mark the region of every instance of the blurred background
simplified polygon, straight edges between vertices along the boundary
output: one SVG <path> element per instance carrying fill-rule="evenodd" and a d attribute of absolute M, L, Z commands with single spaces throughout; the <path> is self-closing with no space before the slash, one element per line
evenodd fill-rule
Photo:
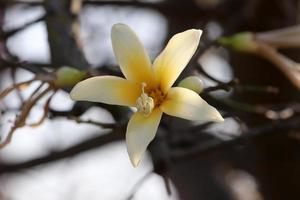
<path fill-rule="evenodd" d="M 300 76 L 300 0 L 134 0 L 130 1 L 98 0 L 0 0 L 0 142 L 0 200 L 69 199 L 83 199 L 126 200 L 130 199 L 157 200 L 300 200 L 300 104 L 299 100 Z M 203 33 L 198 50 L 178 80 L 194 74 L 203 80 L 204 90 L 200 95 L 221 112 L 225 119 L 223 124 L 189 122 L 181 119 L 164 116 L 155 139 L 151 144 L 147 153 L 137 168 L 133 168 L 128 157 L 124 140 L 127 121 L 133 110 L 121 107 L 85 102 L 72 102 L 68 93 L 75 83 L 58 83 L 59 72 L 65 69 L 67 73 L 91 76 L 108 74 L 122 76 L 113 55 L 110 38 L 111 26 L 116 23 L 125 23 L 135 31 L 145 46 L 152 60 L 161 52 L 167 42 L 174 34 L 192 28 L 202 29 Z M 247 32 L 246 37 L 239 37 L 234 34 Z M 254 43 L 256 48 L 251 48 Z"/>

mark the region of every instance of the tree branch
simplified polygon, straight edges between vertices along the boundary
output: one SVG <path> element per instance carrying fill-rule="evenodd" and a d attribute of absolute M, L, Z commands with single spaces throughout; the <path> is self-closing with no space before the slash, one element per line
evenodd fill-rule
<path fill-rule="evenodd" d="M 19 32 L 25 29 L 31 25 L 32 25 L 41 21 L 45 20 L 46 15 L 43 15 L 41 16 L 36 19 L 34 19 L 34 20 L 27 23 L 22 26 L 6 32 L 2 32 L 0 35 L 0 38 L 4 40 L 5 40 L 10 37 Z"/>
<path fill-rule="evenodd" d="M 171 155 L 171 159 L 174 161 L 188 160 L 205 153 L 209 153 L 215 150 L 219 150 L 225 148 L 232 147 L 236 145 L 240 145 L 246 142 L 262 136 L 272 136 L 275 134 L 286 134 L 291 131 L 300 130 L 300 117 L 299 116 L 286 120 L 279 120 L 275 123 L 268 123 L 264 125 L 251 129 L 246 133 L 234 139 L 226 141 L 220 140 L 214 140 L 210 141 L 205 144 L 197 145 L 197 144 L 190 148 L 176 149 L 172 150 Z"/>
<path fill-rule="evenodd" d="M 106 144 L 123 139 L 124 138 L 123 134 L 125 129 L 124 125 L 118 127 L 110 133 L 93 138 L 87 140 L 79 144 L 77 144 L 71 147 L 61 151 L 52 153 L 48 155 L 21 163 L 4 165 L 6 164 L 4 164 L 0 165 L 0 174 L 16 172 L 22 170 L 23 170 L 44 164 L 56 161 L 58 161 L 65 158 L 69 158 L 77 155 L 84 152 L 101 147 Z"/>
<path fill-rule="evenodd" d="M 172 149 L 170 156 L 172 160 L 176 162 L 178 161 L 192 159 L 192 158 L 201 154 L 213 152 L 214 150 L 233 147 L 262 136 L 272 136 L 275 134 L 286 134 L 287 132 L 300 129 L 300 116 L 284 120 L 279 120 L 273 124 L 268 123 L 268 124 L 251 129 L 246 133 L 234 139 L 227 141 L 218 140 L 214 140 L 210 141 L 205 144 L 201 143 L 201 145 L 197 144 L 193 145 L 193 147 L 181 149 L 179 148 Z M 79 154 L 102 146 L 108 143 L 123 139 L 124 138 L 123 134 L 125 129 L 125 125 L 117 127 L 114 131 L 106 135 L 102 135 L 88 140 L 62 151 L 53 153 L 49 155 L 22 163 L 7 165 L 0 165 L 0 174 L 10 173 L 26 169 L 48 163 L 71 157 Z"/>

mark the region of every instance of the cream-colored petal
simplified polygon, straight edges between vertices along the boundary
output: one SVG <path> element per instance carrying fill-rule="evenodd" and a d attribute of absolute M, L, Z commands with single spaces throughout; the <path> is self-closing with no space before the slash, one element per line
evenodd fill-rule
<path fill-rule="evenodd" d="M 195 52 L 199 43 L 200 37 L 203 31 L 199 30 L 192 29 L 181 33 L 176 34 L 171 38 L 166 47 L 162 52 L 156 59 L 154 62 L 154 69 L 157 79 L 161 86 L 161 88 L 165 93 L 170 88 L 183 70 L 186 66 Z"/>
<path fill-rule="evenodd" d="M 127 106 L 135 106 L 137 98 L 141 95 L 141 87 L 139 84 L 131 82 L 125 79 L 119 77 L 111 76 L 98 76 L 96 77 L 90 78 L 80 82 L 72 89 L 70 95 L 73 100 L 82 101 L 86 101 L 99 102 L 109 104 Z"/>
<path fill-rule="evenodd" d="M 153 76 L 153 73 L 150 60 L 148 55 L 142 44 L 137 36 L 131 29 L 131 28 L 124 24 L 116 24 L 112 27 L 111 34 L 112 44 L 115 56 L 125 77 L 129 80 L 139 82 L 145 82 L 150 84 Z"/>
<path fill-rule="evenodd" d="M 175 116 L 186 119 L 191 120 L 207 122 L 210 121 L 220 122 L 224 121 L 223 117 L 220 114 L 215 108 L 211 106 L 196 93 L 193 91 L 185 88 L 177 87 L 172 87 L 169 91 L 165 100 L 160 107 L 162 111 L 169 115 Z"/>
<path fill-rule="evenodd" d="M 126 137 L 127 149 L 131 162 L 135 168 L 138 165 L 146 149 L 149 144 L 153 139 L 156 133 L 161 119 L 162 113 L 159 109 L 155 109 L 150 116 L 146 117 L 141 114 L 137 112 L 132 116 L 128 124 L 127 128 Z"/>

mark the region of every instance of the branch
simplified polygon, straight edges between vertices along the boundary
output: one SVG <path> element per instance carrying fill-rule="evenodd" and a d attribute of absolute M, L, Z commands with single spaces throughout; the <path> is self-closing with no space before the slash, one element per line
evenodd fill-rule
<path fill-rule="evenodd" d="M 200 73 L 202 74 L 200 75 L 203 75 L 207 78 L 219 84 L 223 84 L 225 83 L 221 81 L 212 76 L 203 69 L 203 68 L 199 62 L 194 62 L 195 64 L 195 69 Z"/>
<path fill-rule="evenodd" d="M 250 130 L 246 133 L 234 139 L 227 141 L 214 140 L 209 142 L 205 144 L 198 145 L 194 145 L 194 147 L 187 149 L 172 149 L 170 156 L 173 161 L 178 161 L 190 159 L 201 154 L 208 153 L 218 149 L 227 148 L 242 144 L 246 142 L 262 136 L 272 136 L 275 134 L 285 134 L 290 131 L 300 129 L 300 117 L 296 117 L 286 120 L 279 120 L 274 124 L 267 124 Z M 62 151 L 53 153 L 44 157 L 39 158 L 28 161 L 23 163 L 8 165 L 0 165 L 0 174 L 16 172 L 17 171 L 22 170 L 41 165 L 47 163 L 57 161 L 62 159 L 71 157 L 90 150 L 100 147 L 105 144 L 123 139 L 124 138 L 123 134 L 125 129 L 125 124 L 116 128 L 115 130 L 108 134 L 99 136 L 88 140 Z"/>
<path fill-rule="evenodd" d="M 246 133 L 234 139 L 226 141 L 220 140 L 216 140 L 210 141 L 205 144 L 198 145 L 194 145 L 194 147 L 187 149 L 177 149 L 172 150 L 171 155 L 171 159 L 174 161 L 179 161 L 191 159 L 202 154 L 209 153 L 215 150 L 220 150 L 221 149 L 243 144 L 248 141 L 264 136 L 273 136 L 276 134 L 285 134 L 291 131 L 300 130 L 300 116 L 286 120 L 279 120 L 274 124 L 270 123 L 251 129 Z"/>
<path fill-rule="evenodd" d="M 240 84 L 238 79 L 234 79 L 230 81 L 225 83 L 219 83 L 218 85 L 210 87 L 205 88 L 202 92 L 202 93 L 206 93 L 222 90 L 229 92 L 232 88 L 233 89 L 239 92 L 257 92 L 264 93 L 279 94 L 279 92 L 280 92 L 278 88 L 272 86 L 250 85 L 242 85 Z"/>
<path fill-rule="evenodd" d="M 240 82 L 236 79 L 233 80 L 226 83 L 220 83 L 216 86 L 205 88 L 203 91 L 203 93 L 206 93 L 215 91 L 220 90 L 224 90 L 228 92 L 229 92 L 231 88 L 232 88 Z"/>
<path fill-rule="evenodd" d="M 148 172 L 145 175 L 140 178 L 133 187 L 131 192 L 130 192 L 128 197 L 124 199 L 128 200 L 132 200 L 134 197 L 134 196 L 139 189 L 140 189 L 144 182 L 146 182 L 146 180 L 148 180 L 151 176 L 152 174 L 153 176 L 153 172 L 152 170 Z"/>
<path fill-rule="evenodd" d="M 101 1 L 89 0 L 85 0 L 84 2 L 83 0 L 83 5 L 88 5 L 101 6 L 108 5 L 125 6 L 131 6 L 143 8 L 147 8 L 160 9 L 162 3 L 145 2 L 137 1 Z"/>
<path fill-rule="evenodd" d="M 82 123 L 98 126 L 104 128 L 111 129 L 116 127 L 117 125 L 118 124 L 112 123 L 106 123 L 98 122 L 91 120 L 85 120 L 78 118 L 80 117 L 74 116 L 67 116 L 68 119 L 73 120 L 77 123 Z"/>
<path fill-rule="evenodd" d="M 2 32 L 0 35 L 0 38 L 4 40 L 5 40 L 10 37 L 19 32 L 25 29 L 31 25 L 32 25 L 41 21 L 45 20 L 46 15 L 43 15 L 34 20 L 27 23 L 22 26 L 6 32 Z"/>
<path fill-rule="evenodd" d="M 1 62 L 3 67 L 10 68 L 21 68 L 33 73 L 34 74 L 48 74 L 49 72 L 50 71 L 45 70 L 45 68 L 50 68 L 53 66 L 49 64 L 37 63 L 29 63 L 25 61 L 13 60 L 11 58 L 15 58 L 15 56 L 14 55 L 10 55 L 10 59 L 7 59 L 0 58 L 0 62 Z"/>
<path fill-rule="evenodd" d="M 82 45 L 79 38 L 80 33 L 79 24 L 76 17 L 74 17 L 74 13 L 71 13 L 68 7 L 69 7 L 70 0 L 44 0 L 44 8 L 48 14 L 45 20 L 47 29 L 49 48 L 50 46 L 51 61 L 52 65 L 57 67 L 62 66 L 71 66 L 78 69 L 82 70 L 86 70 L 90 66 L 83 53 Z"/>
<path fill-rule="evenodd" d="M 115 1 L 111 0 L 105 1 L 97 0 L 99 1 L 93 0 L 85 0 L 84 2 L 83 0 L 83 5 L 103 6 L 107 5 L 114 6 L 118 6 L 122 7 L 127 6 L 142 8 L 147 8 L 155 10 L 166 16 L 171 17 L 183 17 L 187 18 L 196 19 L 207 18 L 211 16 L 212 18 L 223 17 L 224 17 L 224 15 L 220 10 L 214 9 L 208 9 L 202 8 L 197 4 L 193 1 L 182 1 L 178 3 L 171 1 L 152 2 L 142 1 L 123 1 L 119 0 Z M 190 12 L 186 12 L 187 9 Z"/>
<path fill-rule="evenodd" d="M 6 0 L 5 2 L 4 0 L 4 5 L 8 5 L 21 4 L 32 6 L 42 6 L 43 3 L 39 1 L 35 1 L 33 0 L 31 1 L 27 0 L 29 1 L 25 0 L 27 1 L 17 0 Z"/>
<path fill-rule="evenodd" d="M 215 18 L 223 19 L 228 16 L 224 9 L 219 9 L 219 6 L 215 9 L 202 8 L 193 1 L 183 1 L 179 3 L 175 3 L 171 1 L 154 2 L 134 1 L 135 0 L 129 1 L 123 1 L 119 0 L 115 1 L 111 0 L 104 1 L 100 0 L 96 1 L 97 0 L 83 0 L 83 6 L 89 5 L 96 6 L 107 6 L 105 5 L 114 6 L 121 6 L 119 7 L 129 6 L 139 8 L 147 8 L 155 10 L 166 16 L 171 17 L 181 17 L 199 19 L 203 18 L 207 19 L 208 17 Z M 27 1 L 15 0 L 13 1 L 7 1 L 6 3 L 7 5 L 16 4 L 23 4 L 33 6 L 42 6 L 44 2 L 32 1 Z M 190 12 L 186 12 L 187 9 Z"/>
<path fill-rule="evenodd" d="M 15 120 L 14 124 L 6 137 L 3 142 L 0 143 L 0 149 L 4 148 L 5 146 L 11 142 L 15 130 L 24 126 L 27 118 L 31 110 L 39 100 L 52 90 L 52 88 L 50 87 L 48 87 L 37 95 L 36 96 L 36 97 L 33 96 L 26 100 L 22 106 L 20 115 L 17 116 Z"/>
<path fill-rule="evenodd" d="M 79 144 L 77 144 L 71 147 L 61 151 L 52 153 L 48 155 L 21 163 L 4 165 L 6 164 L 4 164 L 0 165 L 0 174 L 10 173 L 15 172 L 48 163 L 61 160 L 65 158 L 69 158 L 84 152 L 101 147 L 106 144 L 123 139 L 124 138 L 123 134 L 125 129 L 124 125 L 121 126 L 117 127 L 115 130 L 110 133 L 93 138 L 87 140 Z"/>

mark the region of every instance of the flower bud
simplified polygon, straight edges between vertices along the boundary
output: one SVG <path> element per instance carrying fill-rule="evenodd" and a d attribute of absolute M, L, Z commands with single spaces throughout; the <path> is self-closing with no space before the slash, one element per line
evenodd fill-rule
<path fill-rule="evenodd" d="M 56 79 L 54 82 L 57 86 L 64 87 L 69 87 L 73 86 L 77 83 L 83 79 L 87 76 L 87 73 L 71 67 L 65 66 L 60 68 L 56 71 Z"/>
<path fill-rule="evenodd" d="M 250 32 L 241 32 L 243 33 L 238 33 L 232 36 L 226 37 L 221 37 L 218 41 L 221 45 L 232 48 L 232 49 L 243 52 L 248 52 L 253 53 L 257 51 L 258 45 L 254 38 L 254 34 Z"/>
<path fill-rule="evenodd" d="M 192 90 L 197 93 L 201 93 L 204 87 L 203 85 L 203 81 L 197 76 L 190 76 L 180 81 L 178 85 L 180 87 L 186 88 Z"/>

